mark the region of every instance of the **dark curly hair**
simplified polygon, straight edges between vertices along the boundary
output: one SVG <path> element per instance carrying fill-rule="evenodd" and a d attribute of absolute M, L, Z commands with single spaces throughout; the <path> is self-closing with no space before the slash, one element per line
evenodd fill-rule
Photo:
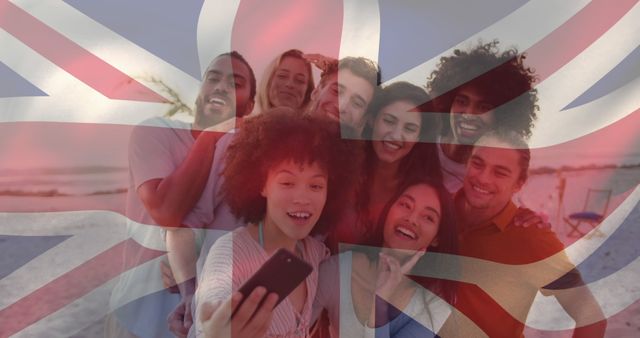
<path fill-rule="evenodd" d="M 498 39 L 488 43 L 481 43 L 470 51 L 455 50 L 453 55 L 441 58 L 437 68 L 428 76 L 426 87 L 433 99 L 433 108 L 438 112 L 449 113 L 456 94 L 462 87 L 472 87 L 479 91 L 484 97 L 496 107 L 494 111 L 496 129 L 510 130 L 526 138 L 531 137 L 531 129 L 536 118 L 536 112 L 539 108 L 537 104 L 537 90 L 533 88 L 536 78 L 533 69 L 524 65 L 526 55 L 518 53 L 516 47 L 500 52 Z M 442 135 L 447 135 L 451 133 L 447 114 L 443 114 Z"/>
<path fill-rule="evenodd" d="M 428 141 L 435 139 L 435 135 L 439 129 L 440 119 L 434 114 L 421 113 L 420 142 L 416 143 L 408 154 L 400 160 L 399 170 L 396 175 L 401 186 L 406 182 L 417 178 L 428 177 L 441 182 L 442 176 L 436 144 Z M 366 114 L 369 123 L 363 131 L 364 140 L 372 140 L 373 124 L 377 116 L 383 108 L 397 101 L 408 101 L 417 106 L 422 105 L 429 100 L 428 94 L 421 88 L 407 82 L 396 82 L 381 89 L 370 105 Z M 365 159 L 363 172 L 364 176 L 362 183 L 358 191 L 358 205 L 359 221 L 366 222 L 369 199 L 369 190 L 372 179 L 371 175 L 377 159 L 372 142 L 367 142 L 365 146 Z"/>
<path fill-rule="evenodd" d="M 287 160 L 292 160 L 296 163 L 305 164 L 317 163 L 328 175 L 326 204 L 317 224 L 311 233 L 324 233 L 338 218 L 352 189 L 351 184 L 358 175 L 362 154 L 358 143 L 340 139 L 340 125 L 330 120 L 301 114 L 289 108 L 275 108 L 262 115 L 246 120 L 228 149 L 222 174 L 224 178 L 222 192 L 235 216 L 247 222 L 256 223 L 264 219 L 266 212 L 266 200 L 261 194 L 270 169 Z"/>

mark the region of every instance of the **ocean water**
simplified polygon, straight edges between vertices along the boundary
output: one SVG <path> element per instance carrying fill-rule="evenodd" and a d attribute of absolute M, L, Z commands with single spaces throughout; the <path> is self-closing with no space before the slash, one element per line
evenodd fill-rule
<path fill-rule="evenodd" d="M 128 171 L 124 168 L 112 168 L 78 167 L 79 168 L 53 169 L 11 170 L 0 171 L 0 196 L 83 196 L 99 194 L 121 193 L 126 191 L 128 183 Z"/>

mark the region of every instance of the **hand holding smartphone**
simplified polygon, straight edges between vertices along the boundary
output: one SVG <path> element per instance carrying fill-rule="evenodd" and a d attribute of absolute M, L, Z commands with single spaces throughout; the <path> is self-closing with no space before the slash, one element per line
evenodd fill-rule
<path fill-rule="evenodd" d="M 235 292 L 230 298 L 223 302 L 219 301 L 212 303 L 203 303 L 200 312 L 199 319 L 203 335 L 207 338 L 250 338 L 263 337 L 267 332 L 270 326 L 272 314 L 274 308 L 277 300 L 277 295 L 274 293 L 266 295 L 266 289 L 262 287 L 258 287 L 246 298 L 239 292 Z M 246 299 L 246 301 L 241 308 L 239 304 Z M 235 313 L 232 319 L 230 313 Z M 262 300 L 262 305 L 258 305 Z"/>
<path fill-rule="evenodd" d="M 281 248 L 248 280 L 226 302 L 214 304 L 210 303 L 202 305 L 202 310 L 199 317 L 202 324 L 202 329 L 205 337 L 248 337 L 252 338 L 264 336 L 270 325 L 272 313 L 276 306 L 290 294 L 313 270 L 312 266 L 289 251 Z"/>
<path fill-rule="evenodd" d="M 278 294 L 278 300 L 275 307 L 290 294 L 313 270 L 312 266 L 291 252 L 285 249 L 278 249 L 272 256 L 256 273 L 239 288 L 239 291 L 243 296 L 242 300 L 232 315 L 242 306 L 242 302 L 247 299 L 254 289 L 260 286 L 264 287 L 266 290 L 265 296 L 272 293 Z M 265 302 L 263 297 L 261 302 Z"/>

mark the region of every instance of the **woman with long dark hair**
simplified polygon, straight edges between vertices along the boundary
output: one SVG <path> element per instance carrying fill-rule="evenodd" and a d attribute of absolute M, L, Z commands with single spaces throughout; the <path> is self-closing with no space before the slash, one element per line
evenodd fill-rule
<path fill-rule="evenodd" d="M 436 279 L 427 279 L 420 285 L 405 276 L 417 268 L 441 271 L 451 260 L 446 261 L 440 254 L 428 260 L 422 258 L 425 252 L 456 254 L 456 229 L 451 198 L 440 182 L 428 179 L 419 179 L 408 182 L 396 192 L 381 212 L 379 219 L 364 241 L 365 246 L 356 246 L 322 263 L 320 267 L 319 287 L 314 305 L 314 315 L 318 315 L 322 309 L 328 309 L 331 337 L 361 337 L 398 336 L 404 330 L 415 330 L 415 326 L 407 325 L 402 318 L 395 317 L 391 307 L 399 310 L 426 329 L 420 335 L 430 332 L 436 334 L 442 327 L 452 311 L 450 306 L 454 301 L 453 284 Z M 447 272 L 456 267 L 446 266 Z"/>
<path fill-rule="evenodd" d="M 441 182 L 442 178 L 436 145 L 434 141 L 440 127 L 438 118 L 423 111 L 423 106 L 430 98 L 423 89 L 407 82 L 397 82 L 383 88 L 373 100 L 367 113 L 369 124 L 363 131 L 363 137 L 366 141 L 364 167 L 352 203 L 356 206 L 346 214 L 330 235 L 328 243 L 332 251 L 336 252 L 339 243 L 360 243 L 373 226 L 383 207 L 398 189 L 409 181 L 421 178 Z"/>

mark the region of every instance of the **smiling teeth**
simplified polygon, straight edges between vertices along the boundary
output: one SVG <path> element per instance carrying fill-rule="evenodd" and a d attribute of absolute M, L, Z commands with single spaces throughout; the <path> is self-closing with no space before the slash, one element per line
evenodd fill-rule
<path fill-rule="evenodd" d="M 489 194 L 490 192 L 479 187 L 475 185 L 474 184 L 473 188 L 475 191 L 485 194 Z"/>
<path fill-rule="evenodd" d="M 221 105 L 225 105 L 227 103 L 224 100 L 216 98 L 212 98 L 207 102 Z"/>
<path fill-rule="evenodd" d="M 396 150 L 400 149 L 400 145 L 397 145 L 397 144 L 386 141 L 382 142 L 388 147 L 394 149 L 392 150 Z"/>
<path fill-rule="evenodd" d="M 339 112 L 339 111 L 331 109 L 332 110 L 327 110 L 326 113 L 331 116 L 335 118 L 339 118 L 340 113 Z"/>
<path fill-rule="evenodd" d="M 478 130 L 479 128 L 475 125 L 462 122 L 459 124 L 461 128 L 474 131 Z"/>
<path fill-rule="evenodd" d="M 339 121 L 339 115 L 334 113 L 335 112 L 329 111 L 325 111 L 325 115 L 330 119 L 334 120 Z"/>
<path fill-rule="evenodd" d="M 308 218 L 310 217 L 310 213 L 304 212 L 291 212 L 287 214 L 292 217 L 301 218 Z"/>
<path fill-rule="evenodd" d="M 410 239 L 415 239 L 416 236 L 414 232 L 407 229 L 403 227 L 397 227 L 396 230 L 406 236 L 412 238 Z"/>

